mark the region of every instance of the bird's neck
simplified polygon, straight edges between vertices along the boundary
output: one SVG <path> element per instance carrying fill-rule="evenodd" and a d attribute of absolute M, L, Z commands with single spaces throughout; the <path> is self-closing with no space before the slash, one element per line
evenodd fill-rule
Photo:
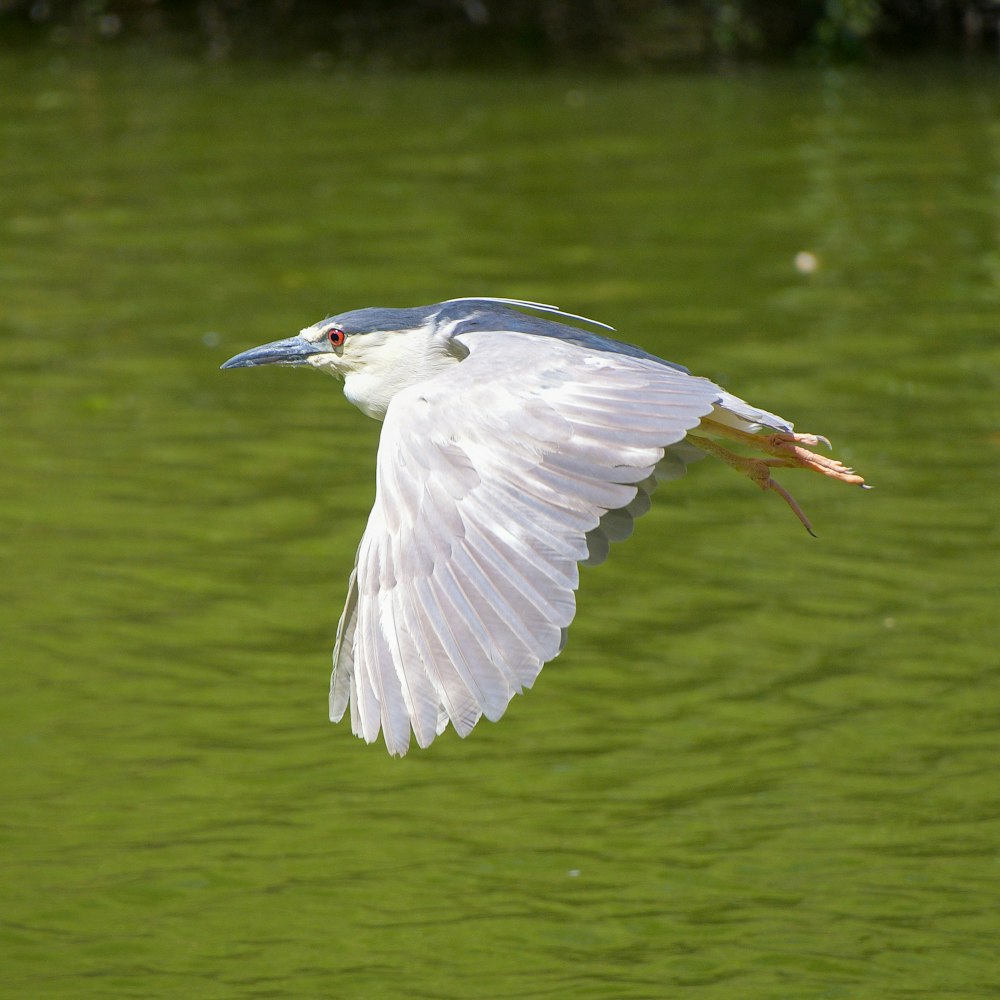
<path fill-rule="evenodd" d="M 371 349 L 359 362 L 343 369 L 345 397 L 369 416 L 381 422 L 393 397 L 400 391 L 433 377 L 457 362 L 457 358 L 450 353 L 425 328 L 393 333 L 380 343 L 371 343 Z"/>

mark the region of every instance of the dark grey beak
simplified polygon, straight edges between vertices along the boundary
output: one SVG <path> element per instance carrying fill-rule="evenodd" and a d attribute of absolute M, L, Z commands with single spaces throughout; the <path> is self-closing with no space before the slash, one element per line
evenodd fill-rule
<path fill-rule="evenodd" d="M 221 365 L 221 369 L 259 366 L 273 364 L 298 366 L 306 364 L 309 357 L 325 352 L 325 347 L 308 341 L 297 336 L 266 344 L 246 351 L 231 358 Z"/>

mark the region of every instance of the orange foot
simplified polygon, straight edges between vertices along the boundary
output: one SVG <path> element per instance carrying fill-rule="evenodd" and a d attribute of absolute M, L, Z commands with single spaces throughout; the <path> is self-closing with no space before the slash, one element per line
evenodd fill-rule
<path fill-rule="evenodd" d="M 823 443 L 828 449 L 832 447 L 828 439 L 819 435 L 794 433 L 790 434 L 776 433 L 762 438 L 755 435 L 746 435 L 756 447 L 770 454 L 781 457 L 785 466 L 806 468 L 853 485 L 858 485 L 867 488 L 863 478 L 837 460 L 817 454 L 802 445 L 814 446 Z"/>
<path fill-rule="evenodd" d="M 804 446 L 831 445 L 826 438 L 813 434 L 779 433 L 763 436 L 743 431 L 704 417 L 699 429 L 740 441 L 752 448 L 776 457 L 768 458 L 744 457 L 701 435 L 689 434 L 688 439 L 697 446 L 721 459 L 756 483 L 761 489 L 775 492 L 782 497 L 809 533 L 815 537 L 811 523 L 792 496 L 781 485 L 771 478 L 771 468 L 805 468 L 844 482 L 867 489 L 863 478 L 837 460 L 817 454 Z"/>

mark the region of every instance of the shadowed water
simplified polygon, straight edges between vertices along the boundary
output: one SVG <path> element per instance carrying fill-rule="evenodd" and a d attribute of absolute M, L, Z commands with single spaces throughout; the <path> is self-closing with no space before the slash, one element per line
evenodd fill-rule
<path fill-rule="evenodd" d="M 0 65 L 0 498 L 3 830 L 2 993 L 13 997 L 434 997 L 737 998 L 990 997 L 999 991 L 998 940 L 997 373 L 1000 315 L 1000 100 L 995 73 L 909 67 L 880 73 L 786 72 L 634 79 L 371 75 L 36 55 Z M 325 721 L 329 653 L 354 551 L 371 502 L 377 430 L 320 374 L 283 370 L 217 371 L 224 358 L 334 313 L 365 305 L 416 305 L 470 293 L 540 299 L 609 322 L 630 339 L 819 434 L 877 487 L 867 494 L 799 473 L 782 477 L 820 534 L 811 540 L 783 504 L 710 460 L 663 489 L 632 540 L 584 578 L 568 648 L 501 720 L 396 761 Z"/>

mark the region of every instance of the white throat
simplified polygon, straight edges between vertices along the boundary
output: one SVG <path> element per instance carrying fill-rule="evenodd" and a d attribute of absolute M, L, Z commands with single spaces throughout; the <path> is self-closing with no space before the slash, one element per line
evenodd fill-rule
<path fill-rule="evenodd" d="M 344 396 L 369 417 L 382 421 L 393 397 L 402 390 L 434 376 L 457 362 L 457 358 L 447 350 L 447 341 L 428 326 L 404 331 L 377 332 L 349 337 L 341 357 L 316 367 L 325 367 L 344 377 Z"/>

